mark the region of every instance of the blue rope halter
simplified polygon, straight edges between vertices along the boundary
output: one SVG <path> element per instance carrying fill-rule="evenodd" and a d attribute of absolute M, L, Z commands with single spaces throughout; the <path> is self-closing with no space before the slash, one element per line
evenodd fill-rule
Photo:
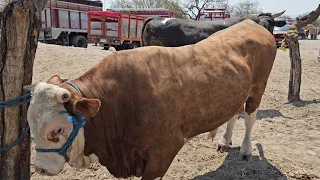
<path fill-rule="evenodd" d="M 0 101 L 0 108 L 14 107 L 17 106 L 30 102 L 31 100 L 32 93 L 27 93 L 29 94 L 26 94 L 22 96 L 17 97 L 9 100 L 4 101 Z M 23 99 L 25 99 L 27 100 L 19 101 Z"/>
<path fill-rule="evenodd" d="M 69 122 L 73 124 L 73 129 L 68 139 L 64 145 L 59 149 L 42 149 L 36 148 L 36 151 L 39 152 L 56 152 L 64 157 L 67 163 L 69 160 L 69 156 L 68 158 L 67 151 L 68 149 L 71 145 L 78 134 L 79 130 L 85 125 L 85 119 L 83 116 L 79 115 L 73 115 L 69 112 L 67 110 L 63 110 L 59 112 L 60 116 L 62 114 L 69 114 L 68 121 Z M 80 95 L 83 96 L 79 88 L 73 83 L 69 81 L 66 81 L 66 82 L 79 92 Z"/>
<path fill-rule="evenodd" d="M 20 106 L 21 105 L 30 102 L 31 100 L 32 93 L 31 92 L 27 94 L 24 94 L 26 95 L 16 97 L 9 100 L 4 101 L 0 101 L 0 109 L 10 107 Z M 26 135 L 29 134 L 29 128 L 28 124 L 21 136 L 12 143 L 6 147 L 0 148 L 0 153 L 7 151 L 14 147 L 16 145 L 23 141 Z M 27 100 L 22 100 L 25 99 Z"/>

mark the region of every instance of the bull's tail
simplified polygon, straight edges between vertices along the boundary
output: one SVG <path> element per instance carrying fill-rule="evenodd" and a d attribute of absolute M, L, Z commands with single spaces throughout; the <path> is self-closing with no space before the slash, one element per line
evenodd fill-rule
<path fill-rule="evenodd" d="M 160 17 L 151 17 L 149 18 L 144 22 L 143 27 L 141 33 L 141 41 L 142 39 L 141 43 L 141 47 L 145 46 L 144 45 L 144 41 L 143 37 L 144 31 L 146 26 L 151 20 L 159 18 Z"/>

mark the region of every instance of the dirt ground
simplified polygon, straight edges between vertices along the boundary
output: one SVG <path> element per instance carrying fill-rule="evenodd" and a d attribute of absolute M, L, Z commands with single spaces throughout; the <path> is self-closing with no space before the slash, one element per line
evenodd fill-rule
<path fill-rule="evenodd" d="M 171 180 L 181 179 L 206 180 L 214 179 L 218 180 L 245 179 L 263 180 L 308 179 L 320 179 L 320 62 L 316 61 L 320 47 L 320 41 L 301 41 L 301 51 L 303 71 L 301 90 L 301 97 L 303 101 L 295 104 L 286 104 L 287 100 L 290 63 L 288 52 L 278 51 L 275 63 L 258 114 L 258 119 L 254 127 L 252 136 L 253 156 L 252 162 L 246 162 L 238 159 L 239 150 L 244 134 L 244 121 L 241 117 L 236 124 L 233 136 L 233 148 L 227 153 L 216 152 L 217 143 L 221 136 L 224 126 L 219 128 L 219 132 L 213 141 L 207 138 L 207 133 L 197 136 L 183 147 L 172 163 L 164 179 Z M 34 66 L 33 83 L 46 80 L 54 74 L 58 74 L 65 78 L 75 78 L 100 61 L 110 53 L 98 47 L 90 46 L 86 49 L 43 44 L 39 43 Z M 32 150 L 32 163 L 31 168 L 32 180 L 45 179 L 55 180 L 98 179 L 117 179 L 108 173 L 107 169 L 95 163 L 88 169 L 75 170 L 68 165 L 57 177 L 42 177 L 33 171 L 34 148 Z"/>

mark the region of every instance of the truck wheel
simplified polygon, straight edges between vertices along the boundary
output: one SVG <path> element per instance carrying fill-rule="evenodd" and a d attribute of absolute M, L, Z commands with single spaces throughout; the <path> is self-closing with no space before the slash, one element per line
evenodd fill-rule
<path fill-rule="evenodd" d="M 75 47 L 79 47 L 86 48 L 88 47 L 88 43 L 86 38 L 84 36 L 80 35 L 77 35 L 73 37 L 72 40 L 72 45 Z"/>
<path fill-rule="evenodd" d="M 130 49 L 134 49 L 139 47 L 139 44 L 137 42 L 133 42 L 130 46 Z"/>

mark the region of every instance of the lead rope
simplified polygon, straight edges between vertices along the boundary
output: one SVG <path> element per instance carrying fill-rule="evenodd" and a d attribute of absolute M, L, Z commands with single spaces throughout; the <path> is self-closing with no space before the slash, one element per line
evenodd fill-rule
<path fill-rule="evenodd" d="M 19 106 L 23 104 L 29 103 L 31 100 L 32 93 L 31 92 L 27 94 L 24 94 L 26 95 L 16 97 L 9 100 L 4 101 L 0 101 L 0 109 L 5 108 L 14 107 Z M 6 147 L 0 148 L 0 153 L 7 151 L 11 149 L 16 145 L 22 142 L 27 134 L 29 134 L 29 131 L 30 129 L 28 124 L 22 135 L 12 143 Z M 27 100 L 25 100 L 22 99 L 26 99 Z"/>

